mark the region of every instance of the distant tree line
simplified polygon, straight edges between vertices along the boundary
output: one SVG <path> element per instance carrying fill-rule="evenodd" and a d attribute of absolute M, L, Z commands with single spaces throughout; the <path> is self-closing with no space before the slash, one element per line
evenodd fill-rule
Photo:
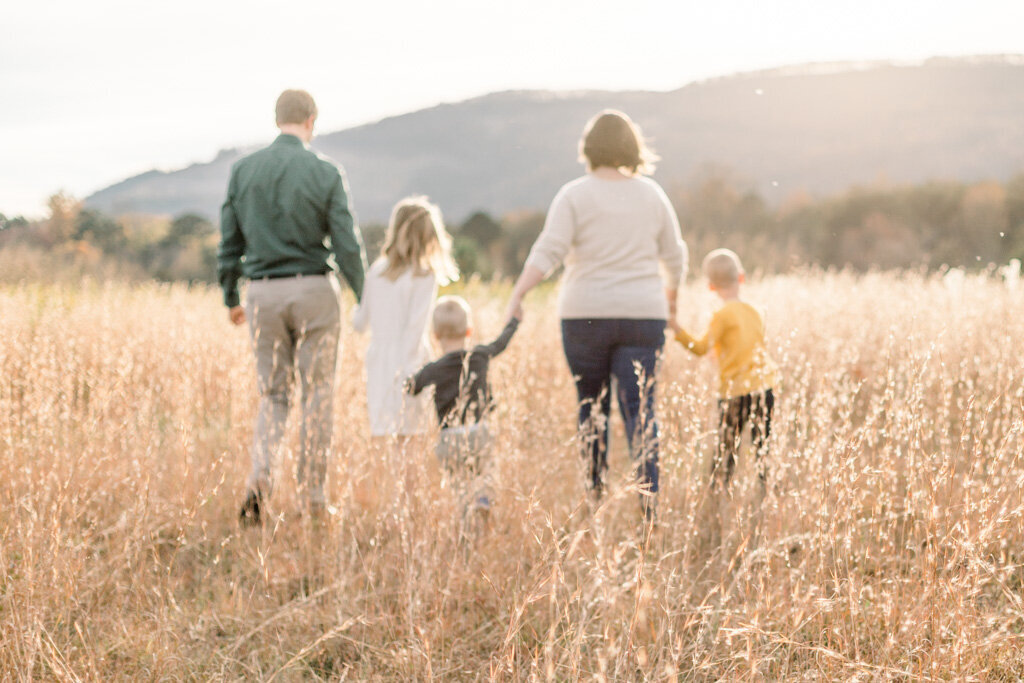
<path fill-rule="evenodd" d="M 776 206 L 769 205 L 757 192 L 746 188 L 726 171 L 712 168 L 687 185 L 666 189 L 683 225 L 683 234 L 695 259 L 719 245 L 736 250 L 750 267 L 776 272 L 797 264 L 813 263 L 828 267 L 850 267 L 856 270 L 953 267 L 982 268 L 1024 256 L 1024 173 L 1005 183 L 990 181 L 973 183 L 937 182 L 903 186 L 876 185 L 856 187 L 837 195 L 820 199 L 804 193 L 793 194 Z"/>
<path fill-rule="evenodd" d="M 802 264 L 866 269 L 962 267 L 981 268 L 1024 257 L 1024 173 L 1006 182 L 933 182 L 909 186 L 864 185 L 825 199 L 799 193 L 774 206 L 725 169 L 707 168 L 689 182 L 666 187 L 695 263 L 708 251 L 721 245 L 738 251 L 748 268 L 777 272 Z M 18 246 L 21 259 L 34 252 L 57 260 L 55 267 L 69 266 L 88 271 L 91 265 L 132 277 L 147 277 L 165 281 L 215 282 L 217 227 L 201 215 L 183 214 L 172 218 L 132 215 L 113 218 L 62 193 L 49 198 L 49 218 L 37 221 L 0 215 L 0 253 Z M 498 218 L 481 211 L 449 227 L 454 239 L 454 255 L 464 274 L 485 279 L 516 276 L 544 223 L 544 213 L 533 211 L 514 212 Z M 379 252 L 387 227 L 369 223 L 361 228 L 371 262 Z"/>
<path fill-rule="evenodd" d="M 1013 258 L 1024 259 L 1024 173 L 1005 183 L 991 181 L 975 183 L 937 182 L 905 186 L 865 185 L 831 197 L 819 198 L 803 193 L 792 194 L 779 205 L 772 205 L 725 169 L 708 168 L 689 182 L 665 188 L 680 220 L 682 233 L 695 263 L 712 249 L 725 246 L 739 252 L 748 268 L 780 273 L 796 265 L 815 264 L 827 267 L 848 267 L 856 270 L 948 267 L 984 268 L 992 263 L 1003 264 Z M 464 273 L 477 273 L 483 278 L 516 276 L 544 222 L 543 212 L 522 212 L 497 219 L 479 211 L 460 225 L 451 226 L 456 259 Z M 375 253 L 385 231 L 382 225 L 363 229 L 369 250 Z"/>
<path fill-rule="evenodd" d="M 51 268 L 67 267 L 80 272 L 114 273 L 131 278 L 148 277 L 163 281 L 211 282 L 215 280 L 217 237 L 216 227 L 209 220 L 194 214 L 185 214 L 172 218 L 132 215 L 115 218 L 96 209 L 84 207 L 80 201 L 64 193 L 57 193 L 48 199 L 49 218 L 38 221 L 29 221 L 21 217 L 7 218 L 0 213 L 0 253 L 17 247 L 23 260 L 34 253 Z"/>

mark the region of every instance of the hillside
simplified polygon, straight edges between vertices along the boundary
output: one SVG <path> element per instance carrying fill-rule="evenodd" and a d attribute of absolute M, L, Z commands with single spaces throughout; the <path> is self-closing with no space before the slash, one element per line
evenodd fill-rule
<path fill-rule="evenodd" d="M 410 193 L 429 193 L 455 221 L 480 208 L 496 214 L 518 209 L 544 209 L 560 184 L 580 173 L 575 150 L 580 129 L 591 114 L 604 107 L 622 108 L 642 125 L 662 158 L 656 177 L 665 185 L 684 183 L 707 164 L 730 168 L 770 200 L 779 200 L 800 189 L 822 194 L 877 180 L 900 183 L 937 179 L 963 180 L 1004 179 L 1024 169 L 1024 58 L 933 59 L 917 66 L 836 64 L 773 70 L 698 82 L 670 92 L 503 92 L 453 104 L 448 104 L 317 137 L 312 146 L 345 165 L 359 214 L 363 222 L 384 222 L 395 199 Z M 246 150 L 224 150 L 214 160 L 171 172 L 150 171 L 97 192 L 86 199 L 87 205 L 112 212 L 178 213 L 192 210 L 216 219 L 231 163 Z"/>

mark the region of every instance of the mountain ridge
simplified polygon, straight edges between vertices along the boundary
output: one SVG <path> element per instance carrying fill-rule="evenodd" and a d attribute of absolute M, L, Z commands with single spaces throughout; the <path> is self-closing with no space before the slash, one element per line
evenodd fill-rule
<path fill-rule="evenodd" d="M 584 123 L 599 109 L 623 109 L 642 126 L 662 159 L 654 177 L 667 187 L 684 185 L 710 166 L 726 168 L 769 201 L 779 201 L 796 192 L 827 193 L 881 180 L 902 184 L 938 179 L 965 180 L 1006 179 L 1024 168 L 1024 55 L 985 55 L 965 58 L 932 58 L 913 65 L 886 63 L 811 63 L 704 79 L 670 91 L 544 90 L 505 90 L 402 114 L 318 136 L 311 146 L 342 164 L 348 174 L 357 214 L 363 222 L 385 222 L 394 202 L 407 194 L 426 194 L 439 203 L 449 218 L 460 220 L 477 209 L 498 215 L 520 209 L 543 210 L 561 184 L 581 173 L 576 146 Z M 87 196 L 86 205 L 113 213 L 179 214 L 188 210 L 216 219 L 232 162 L 260 145 L 219 150 L 213 160 L 170 171 L 146 171 Z"/>

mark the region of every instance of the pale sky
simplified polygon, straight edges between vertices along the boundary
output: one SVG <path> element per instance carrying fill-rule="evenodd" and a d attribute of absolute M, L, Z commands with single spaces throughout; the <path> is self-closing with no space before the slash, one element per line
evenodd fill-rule
<path fill-rule="evenodd" d="M 696 3 L 677 0 L 419 0 L 341 0 L 286 3 L 261 0 L 177 0 L 163 4 L 121 0 L 11 0 L 0 13 L 0 214 L 42 216 L 45 198 L 61 188 L 79 197 L 150 168 L 169 170 L 212 158 L 220 148 L 265 143 L 274 137 L 273 102 L 280 90 L 290 87 L 308 88 L 320 106 L 319 132 L 330 132 L 435 105 L 508 89 L 624 89 L 671 90 L 697 80 L 738 72 L 819 61 L 868 60 L 918 61 L 933 56 L 1024 53 L 1024 0 L 719 0 Z"/>

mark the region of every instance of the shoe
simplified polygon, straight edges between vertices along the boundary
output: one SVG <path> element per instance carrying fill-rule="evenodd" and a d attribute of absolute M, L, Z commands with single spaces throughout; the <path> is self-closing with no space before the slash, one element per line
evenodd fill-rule
<path fill-rule="evenodd" d="M 337 515 L 338 511 L 336 507 L 329 505 L 325 502 L 321 501 L 310 501 L 308 507 L 308 514 L 311 521 L 315 524 L 324 524 Z"/>
<path fill-rule="evenodd" d="M 261 516 L 262 496 L 256 492 L 250 490 L 248 493 L 239 513 L 239 521 L 242 527 L 258 527 L 262 524 Z"/>

